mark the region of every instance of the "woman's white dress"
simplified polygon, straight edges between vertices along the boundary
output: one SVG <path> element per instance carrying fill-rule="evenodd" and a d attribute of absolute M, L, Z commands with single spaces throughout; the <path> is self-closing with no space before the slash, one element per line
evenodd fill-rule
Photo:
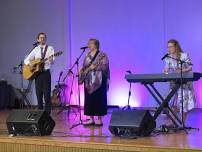
<path fill-rule="evenodd" d="M 194 93 L 193 84 L 192 82 L 187 82 L 187 83 L 183 85 L 183 100 L 184 112 L 187 112 L 194 108 L 196 102 Z M 164 68 L 168 69 L 168 73 L 175 73 L 176 70 L 180 68 L 180 65 L 176 63 L 178 62 L 175 60 L 170 58 L 166 58 L 165 60 L 166 64 L 166 67 Z M 182 101 L 181 92 L 181 87 L 176 94 L 173 101 L 172 100 L 171 106 L 177 106 L 177 107 L 181 112 L 181 99 Z M 189 56 L 187 53 L 181 53 L 181 60 L 184 61 L 188 62 L 183 64 L 183 69 L 189 67 L 190 65 L 186 63 L 191 63 Z M 172 81 L 170 84 L 170 87 L 174 86 L 173 85 Z"/>

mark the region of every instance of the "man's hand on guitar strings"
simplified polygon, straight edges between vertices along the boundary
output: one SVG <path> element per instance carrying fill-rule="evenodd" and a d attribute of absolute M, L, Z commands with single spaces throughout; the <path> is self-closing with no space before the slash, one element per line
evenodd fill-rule
<path fill-rule="evenodd" d="M 48 58 L 49 64 L 51 64 L 53 63 L 53 56 L 51 56 Z"/>

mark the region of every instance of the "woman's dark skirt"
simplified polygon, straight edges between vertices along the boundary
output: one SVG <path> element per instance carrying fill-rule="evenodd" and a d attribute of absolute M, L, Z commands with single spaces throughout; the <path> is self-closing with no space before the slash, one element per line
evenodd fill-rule
<path fill-rule="evenodd" d="M 84 115 L 91 116 L 103 116 L 107 114 L 107 82 L 108 81 L 104 80 L 103 79 L 101 87 L 96 90 L 96 91 L 91 94 L 90 95 L 85 87 L 84 88 L 85 95 L 84 106 Z"/>

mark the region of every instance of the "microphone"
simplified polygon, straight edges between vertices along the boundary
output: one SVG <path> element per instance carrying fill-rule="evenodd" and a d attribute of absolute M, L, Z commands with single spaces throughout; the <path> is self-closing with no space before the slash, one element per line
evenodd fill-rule
<path fill-rule="evenodd" d="M 35 46 L 36 46 L 40 43 L 38 42 L 36 42 L 32 45 Z"/>
<path fill-rule="evenodd" d="M 21 63 L 13 67 L 13 69 L 17 69 L 22 66 L 24 65 Z"/>
<path fill-rule="evenodd" d="M 169 56 L 168 52 L 167 54 L 166 54 L 160 59 L 163 60 Z"/>
<path fill-rule="evenodd" d="M 130 74 L 133 73 L 129 70 L 125 71 Z"/>
<path fill-rule="evenodd" d="M 58 85 L 60 82 L 60 80 L 63 73 L 63 71 L 61 71 L 59 75 Z"/>
<path fill-rule="evenodd" d="M 84 50 L 88 48 L 88 46 L 84 46 L 86 47 L 81 47 L 80 49 Z"/>
<path fill-rule="evenodd" d="M 63 71 L 61 71 L 59 75 L 61 77 L 63 73 Z"/>

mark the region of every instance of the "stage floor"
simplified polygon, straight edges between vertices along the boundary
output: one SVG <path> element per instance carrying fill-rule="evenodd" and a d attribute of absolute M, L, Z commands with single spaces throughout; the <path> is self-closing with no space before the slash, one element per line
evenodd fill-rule
<path fill-rule="evenodd" d="M 104 117 L 104 127 L 87 127 L 79 126 L 73 129 L 69 129 L 73 124 L 78 122 L 79 114 L 74 112 L 70 113 L 69 118 L 67 111 L 65 111 L 59 115 L 56 114 L 56 110 L 53 111 L 52 116 L 55 121 L 56 121 L 56 125 L 51 136 L 41 137 L 34 136 L 30 137 L 24 136 L 18 136 L 12 137 L 8 135 L 5 122 L 8 115 L 10 111 L 0 111 L 0 151 L 8 152 L 16 151 L 14 152 L 23 151 L 45 151 L 56 151 L 60 152 L 64 151 L 99 152 L 103 152 L 108 151 L 112 152 L 117 151 L 125 151 L 152 152 L 157 151 L 161 152 L 168 151 L 174 152 L 175 151 L 180 151 L 184 152 L 189 151 L 202 151 L 202 109 L 196 109 L 189 113 L 186 126 L 196 127 L 201 129 L 199 131 L 195 130 L 188 131 L 188 134 L 182 131 L 177 133 L 166 134 L 162 134 L 154 135 L 150 137 L 142 137 L 135 139 L 127 139 L 113 136 L 109 131 L 108 127 L 111 115 L 111 110 L 108 115 Z M 159 119 L 157 123 L 159 125 L 167 120 L 166 116 L 162 115 Z M 88 117 L 82 116 L 83 120 Z"/>

